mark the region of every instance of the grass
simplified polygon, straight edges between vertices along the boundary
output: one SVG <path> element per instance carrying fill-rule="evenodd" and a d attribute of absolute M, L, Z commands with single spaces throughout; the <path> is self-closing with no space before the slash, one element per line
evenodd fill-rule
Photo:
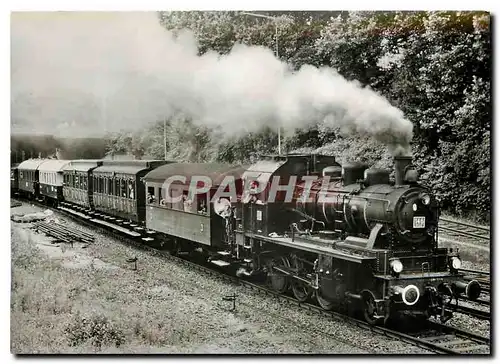
<path fill-rule="evenodd" d="M 98 269 L 93 265 L 78 269 L 70 269 L 63 267 L 57 259 L 50 259 L 35 246 L 34 236 L 29 232 L 13 227 L 12 236 L 12 280 L 11 303 L 11 352 L 18 354 L 55 353 L 146 352 L 152 348 L 176 351 L 176 345 L 184 345 L 191 340 L 205 340 L 198 333 L 197 325 L 186 318 L 197 304 L 187 304 L 180 309 L 174 305 L 178 298 L 175 291 L 168 295 L 150 293 L 157 280 L 143 278 L 127 267 L 108 270 Z"/>

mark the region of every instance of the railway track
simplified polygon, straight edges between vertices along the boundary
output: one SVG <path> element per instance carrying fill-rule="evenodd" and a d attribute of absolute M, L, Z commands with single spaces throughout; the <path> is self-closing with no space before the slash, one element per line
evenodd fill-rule
<path fill-rule="evenodd" d="M 456 221 L 444 218 L 439 218 L 439 228 L 444 231 L 449 235 L 453 237 L 460 238 L 467 238 L 472 239 L 476 242 L 485 243 L 489 243 L 491 238 L 490 232 L 490 228 L 488 227 L 479 226 Z"/>
<path fill-rule="evenodd" d="M 458 328 L 430 321 L 426 322 L 425 326 L 414 332 L 403 332 L 407 328 L 400 329 L 378 326 L 373 326 L 361 320 L 343 313 L 332 311 L 327 311 L 316 305 L 306 302 L 300 302 L 293 297 L 275 292 L 265 285 L 253 282 L 231 275 L 182 257 L 173 255 L 166 251 L 152 248 L 137 240 L 104 226 L 97 226 L 90 221 L 72 213 L 57 209 L 58 212 L 92 229 L 103 233 L 139 250 L 147 251 L 153 255 L 159 256 L 178 263 L 187 267 L 245 288 L 266 294 L 304 309 L 318 313 L 326 317 L 338 319 L 369 331 L 376 333 L 411 344 L 438 354 L 485 354 L 490 352 L 490 339 Z M 321 332 L 325 335 L 336 336 L 328 332 Z"/>
<path fill-rule="evenodd" d="M 489 272 L 467 269 L 460 269 L 459 272 L 464 274 L 464 278 L 466 281 L 477 280 L 479 283 L 483 292 L 491 293 L 490 292 L 491 288 L 490 279 L 490 274 Z"/>
<path fill-rule="evenodd" d="M 480 284 L 482 292 L 480 297 L 478 299 L 471 301 L 464 297 L 461 298 L 466 302 L 471 303 L 476 307 L 465 306 L 460 306 L 457 311 L 480 319 L 491 320 L 490 289 L 490 276 L 489 272 L 480 271 L 476 270 L 465 269 L 461 269 L 458 271 L 464 275 L 464 280 L 469 281 L 473 280 L 477 280 Z M 489 309 L 486 312 L 484 309 L 480 309 L 476 306 Z"/>

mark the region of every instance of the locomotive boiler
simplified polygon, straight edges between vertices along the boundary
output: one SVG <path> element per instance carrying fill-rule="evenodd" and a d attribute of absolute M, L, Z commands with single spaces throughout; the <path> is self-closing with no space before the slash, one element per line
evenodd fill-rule
<path fill-rule="evenodd" d="M 371 240 L 378 245 L 371 248 L 386 247 L 395 250 L 410 248 L 417 249 L 422 246 L 433 247 L 438 221 L 438 205 L 429 190 L 417 184 L 417 172 L 411 166 L 411 157 L 395 157 L 395 184 L 390 184 L 389 171 L 381 169 L 368 168 L 365 164 L 352 163 L 339 167 L 335 166 L 324 168 L 320 179 L 308 189 L 302 182 L 298 187 L 301 197 L 311 195 L 312 202 L 305 203 L 303 198 L 297 198 L 297 210 L 323 223 L 324 230 L 329 229 L 340 236 L 368 236 L 373 233 L 377 238 Z"/>

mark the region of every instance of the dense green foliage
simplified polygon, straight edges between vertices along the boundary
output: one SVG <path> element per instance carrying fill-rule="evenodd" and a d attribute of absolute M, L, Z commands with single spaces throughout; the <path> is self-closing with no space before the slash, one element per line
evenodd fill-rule
<path fill-rule="evenodd" d="M 413 153 L 424 183 L 430 186 L 442 201 L 444 207 L 454 213 L 465 214 L 475 213 L 481 218 L 489 221 L 490 199 L 491 55 L 489 14 L 474 12 L 379 12 L 333 13 L 330 18 L 325 12 L 304 12 L 300 14 L 268 14 L 279 15 L 279 57 L 297 69 L 304 64 L 331 66 L 347 79 L 356 80 L 386 96 L 392 104 L 400 108 L 414 125 Z M 275 49 L 274 24 L 267 19 L 255 18 L 232 12 L 175 12 L 159 14 L 161 23 L 169 30 L 191 29 L 198 39 L 200 55 L 209 50 L 227 54 L 235 43 L 261 45 Z M 248 162 L 259 154 L 276 152 L 277 139 L 276 130 L 267 130 L 232 140 L 212 138 L 211 131 L 196 129 L 189 120 L 180 117 L 167 121 L 167 158 L 188 161 L 207 161 Z M 307 130 L 285 131 L 284 145 L 286 150 L 314 150 L 337 155 L 339 160 L 358 159 L 390 168 L 391 162 L 385 147 L 377 144 L 372 140 L 346 138 L 320 124 Z M 131 152 L 139 156 L 145 154 L 163 157 L 163 120 L 148 130 L 120 134 L 110 138 L 109 150 Z"/>

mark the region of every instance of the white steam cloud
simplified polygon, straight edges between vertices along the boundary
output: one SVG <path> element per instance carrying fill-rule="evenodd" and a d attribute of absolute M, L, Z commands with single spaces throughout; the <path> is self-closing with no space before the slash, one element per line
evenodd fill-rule
<path fill-rule="evenodd" d="M 148 123 L 180 112 L 191 118 L 194 123 L 218 129 L 227 135 L 242 135 L 250 131 L 256 131 L 265 126 L 282 126 L 289 129 L 303 127 L 323 121 L 349 134 L 369 135 L 388 145 L 398 154 L 406 148 L 412 137 L 412 123 L 404 118 L 403 112 L 394 107 L 384 98 L 371 90 L 346 80 L 331 69 L 306 66 L 293 73 L 266 48 L 237 44 L 227 56 L 211 53 L 199 56 L 197 43 L 191 32 L 183 31 L 177 38 L 161 26 L 155 13 L 79 13 L 58 12 L 54 13 L 13 13 L 11 21 L 12 53 L 12 112 L 13 130 L 72 135 L 89 135 L 131 127 L 140 127 Z"/>

